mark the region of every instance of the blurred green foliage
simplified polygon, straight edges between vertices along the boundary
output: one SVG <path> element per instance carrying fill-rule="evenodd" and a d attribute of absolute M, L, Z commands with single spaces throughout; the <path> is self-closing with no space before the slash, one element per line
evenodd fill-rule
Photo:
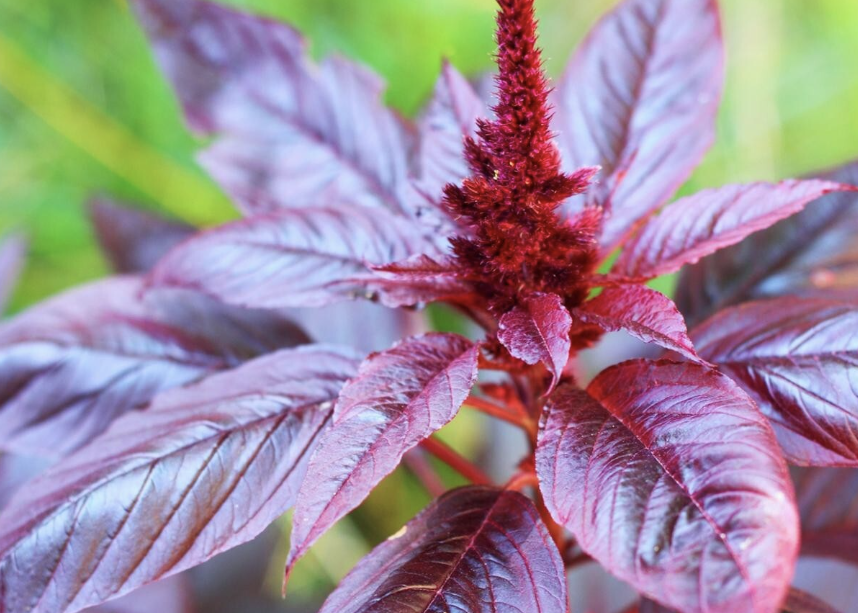
<path fill-rule="evenodd" d="M 184 129 L 174 99 L 154 65 L 143 36 L 132 19 L 125 0 L 0 0 L 0 233 L 15 228 L 26 230 L 32 241 L 31 262 L 13 305 L 18 308 L 63 288 L 104 273 L 106 268 L 95 248 L 83 205 L 92 193 L 110 193 L 198 222 L 213 223 L 232 216 L 229 204 L 192 161 L 196 144 Z M 858 77 L 853 65 L 858 53 L 858 3 L 848 0 L 722 0 L 729 54 L 728 88 L 719 126 L 719 141 L 687 189 L 731 181 L 780 178 L 839 163 L 858 155 Z M 491 68 L 493 0 L 229 0 L 233 4 L 284 19 L 305 32 L 316 55 L 338 52 L 369 64 L 389 80 L 389 102 L 407 114 L 414 115 L 431 90 L 442 57 L 449 57 L 464 73 L 477 74 Z M 549 71 L 556 75 L 583 34 L 613 0 L 541 0 L 538 4 Z"/>

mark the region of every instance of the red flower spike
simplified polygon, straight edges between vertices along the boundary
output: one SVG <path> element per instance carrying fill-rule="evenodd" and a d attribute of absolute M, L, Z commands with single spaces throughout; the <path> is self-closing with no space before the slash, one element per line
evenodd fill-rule
<path fill-rule="evenodd" d="M 560 157 L 549 128 L 551 113 L 547 100 L 549 90 L 536 40 L 536 26 L 532 0 L 499 0 L 500 9 L 497 21 L 498 62 L 496 120 L 478 122 L 478 140 L 467 139 L 466 155 L 473 174 L 460 186 L 447 185 L 445 204 L 462 226 L 465 235 L 452 239 L 453 250 L 460 264 L 477 282 L 478 289 L 498 312 L 504 312 L 534 292 L 554 293 L 562 297 L 568 307 L 578 306 L 586 296 L 587 285 L 584 281 L 596 263 L 596 236 L 601 218 L 601 210 L 588 209 L 571 221 L 563 221 L 555 211 L 564 200 L 585 190 L 598 168 L 584 168 L 571 175 L 560 173 Z"/>

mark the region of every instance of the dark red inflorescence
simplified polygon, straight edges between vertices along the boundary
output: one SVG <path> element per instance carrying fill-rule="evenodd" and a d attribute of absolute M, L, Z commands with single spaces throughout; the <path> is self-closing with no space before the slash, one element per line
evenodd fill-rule
<path fill-rule="evenodd" d="M 468 139 L 465 146 L 472 174 L 461 186 L 449 185 L 445 190 L 445 204 L 462 229 L 462 234 L 451 240 L 455 257 L 496 312 L 504 312 L 516 304 L 519 299 L 536 292 L 551 292 L 561 296 L 569 308 L 584 301 L 588 291 L 587 278 L 597 262 L 597 236 L 601 215 L 600 209 L 586 209 L 573 220 L 560 219 L 556 209 L 565 199 L 585 191 L 597 169 L 585 168 L 570 175 L 561 173 L 559 151 L 553 142 L 550 127 L 551 111 L 548 101 L 549 90 L 536 40 L 536 23 L 532 0 L 498 0 L 500 7 L 497 22 L 498 63 L 496 120 L 479 122 L 478 139 Z"/>

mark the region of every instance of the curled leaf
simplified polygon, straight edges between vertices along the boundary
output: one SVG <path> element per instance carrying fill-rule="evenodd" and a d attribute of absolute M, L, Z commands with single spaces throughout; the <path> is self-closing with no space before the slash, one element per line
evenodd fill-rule
<path fill-rule="evenodd" d="M 485 487 L 464 487 L 445 494 L 406 525 L 402 531 L 377 547 L 344 579 L 324 604 L 320 613 L 396 613 L 403 611 L 490 613 L 509 611 L 549 613 L 567 613 L 566 585 L 563 564 L 558 551 L 532 502 L 520 493 Z"/>
<path fill-rule="evenodd" d="M 780 604 L 788 589 L 798 548 L 798 521 L 787 470 L 770 427 L 748 396 L 725 376 L 697 364 L 638 360 L 621 364 L 602 372 L 585 391 L 569 386 L 560 387 L 549 399 L 540 428 L 536 459 L 541 491 L 554 518 L 572 532 L 581 547 L 614 574 L 648 596 L 684 613 L 770 613 Z"/>

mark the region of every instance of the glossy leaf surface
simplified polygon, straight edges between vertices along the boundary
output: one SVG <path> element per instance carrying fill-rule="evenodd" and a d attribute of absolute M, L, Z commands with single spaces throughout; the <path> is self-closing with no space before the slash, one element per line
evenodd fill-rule
<path fill-rule="evenodd" d="M 565 613 L 567 609 L 564 569 L 559 553 L 532 502 L 520 493 L 485 487 L 466 487 L 449 492 L 433 503 L 395 535 L 372 551 L 342 582 L 327 600 L 319 613 L 397 613 L 404 611 L 435 613 L 457 612 L 480 613 Z"/>
<path fill-rule="evenodd" d="M 809 205 L 800 213 L 782 221 L 768 229 L 750 236 L 740 243 L 716 253 L 685 269 L 677 286 L 676 301 L 689 323 L 698 323 L 722 308 L 750 300 L 796 293 L 838 296 L 854 292 L 858 284 L 858 249 L 854 240 L 858 232 L 858 193 L 839 192 L 830 194 Z M 858 186 L 858 163 L 853 163 L 823 175 L 824 179 Z"/>
<path fill-rule="evenodd" d="M 697 364 L 636 360 L 604 370 L 585 391 L 569 386 L 561 387 L 550 397 L 540 429 L 537 462 L 541 491 L 554 518 L 571 530 L 580 546 L 614 574 L 661 603 L 685 612 L 728 613 L 739 611 L 770 613 L 779 605 L 789 585 L 798 545 L 798 521 L 788 474 L 770 426 L 742 390 L 723 375 Z"/>
<path fill-rule="evenodd" d="M 594 28 L 570 63 L 555 95 L 556 115 L 553 125 L 569 171 L 586 166 L 602 166 L 601 182 L 588 196 L 592 202 L 610 209 L 602 239 L 604 251 L 611 251 L 636 224 L 664 204 L 688 177 L 714 139 L 715 119 L 723 83 L 723 49 L 717 5 L 714 0 L 625 0 Z"/>
<path fill-rule="evenodd" d="M 193 381 L 209 373 L 232 367 L 263 353 L 305 342 L 306 336 L 292 324 L 276 314 L 228 308 L 200 295 L 174 291 L 152 292 L 143 300 L 141 280 L 133 277 L 116 277 L 81 287 L 36 306 L 0 327 L 0 448 L 31 454 L 62 455 L 86 443 L 118 416 L 143 406 L 158 392 Z"/>
<path fill-rule="evenodd" d="M 693 361 L 700 361 L 688 336 L 685 323 L 675 304 L 668 298 L 659 292 L 641 285 L 627 285 L 607 288 L 595 298 L 573 312 L 573 316 L 582 323 L 595 325 L 605 332 L 623 330 L 644 342 L 656 344 L 673 351 Z"/>
<path fill-rule="evenodd" d="M 346 352 L 315 346 L 273 353 L 231 371 L 213 376 L 196 385 L 162 394 L 148 410 L 130 415 L 116 422 L 108 432 L 24 489 L 0 517 L 0 611 L 71 612 L 104 601 L 197 564 L 229 548 L 252 539 L 293 504 L 311 452 L 321 432 L 329 422 L 333 403 L 344 382 L 355 374 L 358 361 Z"/>
<path fill-rule="evenodd" d="M 309 60 L 302 37 L 290 27 L 214 4 L 195 0 L 133 0 L 160 63 L 178 93 L 189 125 L 200 134 L 217 137 L 200 159 L 208 171 L 247 213 L 256 215 L 278 209 L 346 203 L 385 207 L 398 212 L 409 210 L 405 202 L 408 175 L 409 128 L 381 103 L 382 81 L 366 69 L 338 56 L 315 65 Z"/>
<path fill-rule="evenodd" d="M 398 466 L 404 454 L 452 420 L 470 392 L 477 375 L 478 346 L 464 338 L 450 334 L 429 334 L 407 339 L 384 352 L 370 356 L 361 366 L 358 375 L 345 386 L 337 402 L 332 427 L 325 433 L 310 463 L 305 484 L 301 489 L 293 520 L 291 547 L 288 565 L 289 569 L 326 530 L 361 503 L 378 483 Z"/>
<path fill-rule="evenodd" d="M 179 246 L 163 258 L 152 274 L 152 283 L 157 286 L 168 286 L 197 290 L 229 303 L 249 307 L 272 308 L 321 306 L 354 297 L 362 285 L 355 278 L 369 273 L 368 266 L 389 264 L 432 249 L 403 219 L 383 211 L 357 207 L 347 210 L 317 206 L 312 208 L 284 210 L 279 213 L 231 223 L 203 233 Z"/>
<path fill-rule="evenodd" d="M 858 324 L 858 309 L 848 305 L 813 299 L 781 298 L 749 303 L 723 311 L 692 332 L 695 344 L 701 356 L 714 363 L 745 388 L 772 422 L 787 458 L 796 464 L 858 466 Z"/>
<path fill-rule="evenodd" d="M 552 294 L 537 294 L 527 298 L 520 305 L 504 315 L 499 322 L 498 338 L 513 356 L 531 365 L 542 362 L 553 376 L 553 385 L 556 384 L 568 361 L 571 347 L 570 333 L 572 318 L 559 296 Z"/>
<path fill-rule="evenodd" d="M 107 200 L 101 199 L 91 202 L 90 212 L 97 239 L 115 271 L 119 273 L 147 273 L 167 251 L 197 231 L 193 226 L 168 220 L 151 213 Z"/>
<path fill-rule="evenodd" d="M 626 244 L 612 272 L 621 276 L 646 279 L 678 271 L 684 264 L 693 264 L 705 256 L 739 242 L 746 237 L 800 211 L 809 203 L 830 192 L 848 188 L 836 183 L 816 180 L 786 181 L 777 184 L 759 183 L 743 185 L 734 185 L 703 191 L 677 201 L 651 220 Z"/>
<path fill-rule="evenodd" d="M 443 196 L 443 188 L 448 184 L 460 184 L 470 173 L 464 153 L 464 140 L 466 136 L 473 136 L 476 131 L 476 120 L 489 114 L 488 108 L 469 82 L 450 63 L 445 62 L 431 99 L 418 124 L 419 137 L 418 160 L 419 167 L 416 188 L 420 195 L 427 202 L 438 208 Z"/>

